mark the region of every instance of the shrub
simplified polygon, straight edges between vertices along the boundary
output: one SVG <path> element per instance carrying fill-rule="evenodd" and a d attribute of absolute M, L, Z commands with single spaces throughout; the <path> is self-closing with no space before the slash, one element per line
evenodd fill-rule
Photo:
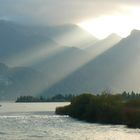
<path fill-rule="evenodd" d="M 56 113 L 62 115 L 70 115 L 70 116 L 78 119 L 87 121 L 92 122 L 104 123 L 117 124 L 125 124 L 129 127 L 136 127 L 140 128 L 140 99 L 126 100 L 128 101 L 124 100 L 123 99 L 121 95 L 112 95 L 108 94 L 98 95 L 97 96 L 89 94 L 83 94 L 73 98 L 70 105 L 63 107 L 58 108 L 56 109 Z"/>
<path fill-rule="evenodd" d="M 124 117 L 125 123 L 128 127 L 135 128 L 140 128 L 140 109 L 129 108 L 125 108 L 124 111 Z"/>

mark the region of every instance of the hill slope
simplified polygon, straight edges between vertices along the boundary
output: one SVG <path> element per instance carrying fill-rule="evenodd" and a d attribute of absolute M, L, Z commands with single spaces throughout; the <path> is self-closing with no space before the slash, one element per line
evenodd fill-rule
<path fill-rule="evenodd" d="M 139 65 L 140 59 L 139 51 L 140 53 L 140 31 L 134 30 L 133 30 L 130 35 L 126 38 L 123 39 L 117 44 L 113 47 L 97 57 L 97 58 L 91 61 L 87 64 L 82 67 L 78 70 L 56 84 L 44 92 L 43 94 L 55 94 L 60 93 L 64 94 L 69 93 L 77 94 L 85 92 L 94 92 L 96 93 L 107 88 L 111 89 L 116 92 L 120 92 L 122 90 L 130 90 L 140 91 L 140 85 L 139 87 L 140 79 L 140 75 L 139 73 L 140 69 Z"/>
<path fill-rule="evenodd" d="M 90 56 L 87 52 L 78 48 L 74 47 L 70 47 L 62 46 L 55 42 L 57 39 L 61 44 L 65 43 L 69 46 L 78 44 L 78 42 L 66 40 L 65 41 L 66 37 L 61 40 L 58 39 L 58 36 L 62 36 L 67 34 L 71 31 L 71 37 L 76 38 L 79 42 L 82 39 L 85 44 L 91 42 L 93 43 L 96 39 L 92 36 L 81 29 L 77 26 L 73 25 L 65 25 L 52 27 L 46 26 L 42 27 L 36 26 L 33 27 L 21 25 L 8 21 L 0 20 L 0 58 L 1 62 L 5 63 L 15 68 L 7 68 L 10 73 L 6 73 L 6 79 L 10 80 L 9 79 L 8 75 L 13 78 L 12 83 L 14 84 L 6 86 L 4 90 L 4 95 L 1 91 L 1 94 L 8 98 L 12 95 L 13 96 L 22 94 L 26 94 L 25 90 L 23 89 L 25 84 L 25 89 L 29 89 L 26 93 L 35 94 L 40 92 L 51 85 L 66 77 L 72 72 L 76 70 L 89 60 Z M 32 75 L 38 75 L 39 74 L 34 74 L 34 70 L 32 73 L 30 70 L 24 69 L 24 66 L 29 68 L 38 70 L 43 76 L 42 81 L 39 76 L 40 84 L 35 76 Z M 29 90 L 33 87 L 32 91 Z M 79 35 L 83 37 L 81 39 Z M 19 66 L 16 69 L 15 66 Z M 34 80 L 28 80 L 32 78 Z M 36 81 L 37 83 L 32 83 Z M 35 90 L 33 90 L 35 86 Z"/>
<path fill-rule="evenodd" d="M 48 86 L 50 86 L 55 83 L 61 80 L 66 77 L 70 74 L 78 69 L 83 65 L 89 61 L 92 57 L 89 53 L 81 49 L 73 47 L 68 47 L 66 48 L 62 48 L 56 53 L 52 55 L 46 59 L 39 61 L 32 65 L 33 68 L 38 70 L 46 75 L 46 76 L 48 83 L 49 81 Z"/>
<path fill-rule="evenodd" d="M 47 27 L 47 31 L 49 36 L 54 40 L 60 44 L 64 46 L 72 46 L 80 48 L 85 48 L 91 45 L 92 45 L 98 41 L 95 37 L 78 26 L 73 24 L 63 24 L 65 25 L 55 26 L 51 26 Z"/>
<path fill-rule="evenodd" d="M 44 47 L 42 48 L 46 47 L 47 48 L 51 46 L 58 46 L 58 44 L 51 39 L 45 34 L 42 33 L 42 34 L 37 31 L 37 29 L 32 28 L 25 26 L 19 25 L 15 23 L 8 21 L 6 21 L 0 20 L 0 56 L 1 62 L 5 62 L 11 64 L 11 59 L 15 58 L 21 54 L 24 54 L 30 52 L 30 54 L 35 51 L 39 48 Z"/>
<path fill-rule="evenodd" d="M 30 68 L 24 67 L 12 67 L 14 68 L 9 67 L 6 65 L 2 63 L 0 63 L 0 99 L 3 100 L 7 100 L 16 99 L 17 96 L 22 95 L 30 95 L 32 94 L 37 95 L 38 92 L 35 92 L 41 89 L 44 84 L 47 84 L 43 81 L 45 81 L 44 76 L 37 71 Z"/>
<path fill-rule="evenodd" d="M 119 42 L 122 38 L 115 34 L 112 34 L 110 35 L 106 38 L 102 40 L 99 41 L 86 49 L 88 51 L 94 55 L 94 57 L 95 57 L 106 51 L 112 47 Z"/>

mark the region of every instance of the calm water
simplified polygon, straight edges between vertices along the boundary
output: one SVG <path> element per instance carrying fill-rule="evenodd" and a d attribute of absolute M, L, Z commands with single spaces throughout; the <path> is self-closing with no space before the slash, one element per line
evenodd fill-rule
<path fill-rule="evenodd" d="M 91 124 L 75 120 L 67 116 L 63 116 L 55 115 L 54 113 L 55 107 L 59 106 L 63 106 L 69 103 L 35 103 L 37 104 L 31 103 L 32 104 L 28 103 L 27 104 L 23 103 L 1 103 L 2 107 L 0 107 L 0 140 L 140 140 L 140 129 L 129 129 L 124 126 L 116 125 L 117 126 L 107 125 Z"/>

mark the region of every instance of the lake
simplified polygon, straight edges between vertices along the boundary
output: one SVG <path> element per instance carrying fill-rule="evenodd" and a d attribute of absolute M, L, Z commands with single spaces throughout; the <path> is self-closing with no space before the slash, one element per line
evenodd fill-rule
<path fill-rule="evenodd" d="M 55 112 L 55 108 L 59 106 L 63 106 L 68 104 L 70 103 L 0 103 L 2 105 L 0 108 L 0 140 L 140 140 L 140 129 L 131 129 L 127 128 L 123 125 L 105 125 L 89 123 L 84 122 L 73 119 L 68 116 L 63 116 L 55 115 L 54 110 Z"/>

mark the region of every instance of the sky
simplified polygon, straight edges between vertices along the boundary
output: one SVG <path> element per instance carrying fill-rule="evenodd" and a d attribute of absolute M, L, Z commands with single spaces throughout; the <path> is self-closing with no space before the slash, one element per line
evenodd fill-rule
<path fill-rule="evenodd" d="M 127 36 L 133 28 L 134 29 L 140 29 L 140 21 L 139 17 L 140 13 L 140 0 L 0 0 L 0 19 L 10 20 L 17 21 L 21 23 L 32 24 L 54 25 L 67 24 L 76 24 L 78 25 L 98 38 L 103 38 L 107 36 L 112 33 L 115 33 L 123 37 Z"/>

